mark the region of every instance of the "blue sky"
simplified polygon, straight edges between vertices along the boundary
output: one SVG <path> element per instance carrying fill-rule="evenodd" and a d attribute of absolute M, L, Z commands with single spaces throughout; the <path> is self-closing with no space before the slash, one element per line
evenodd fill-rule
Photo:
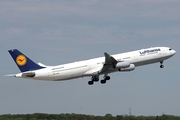
<path fill-rule="evenodd" d="M 162 113 L 175 115 L 179 115 L 180 107 L 180 95 L 179 64 L 180 58 L 179 54 L 180 48 L 180 13 L 180 0 L 145 0 L 128 1 L 122 0 L 72 0 L 66 1 L 50 0 L 19 0 L 13 1 L 2 0 L 0 6 L 0 62 L 0 97 L 0 114 L 14 114 L 39 113 L 77 113 L 99 115 L 104 115 L 108 113 L 115 115 L 129 114 L 129 107 L 133 115 L 161 115 Z M 4 75 L 19 72 L 19 70 L 6 50 L 17 48 L 36 62 L 41 62 L 47 65 L 56 65 L 91 58 L 103 56 L 104 51 L 112 54 L 130 51 L 154 46 L 167 46 L 171 47 L 177 51 L 176 55 L 164 62 L 165 68 L 160 70 L 159 63 L 151 65 L 136 68 L 135 71 L 124 73 L 116 73 L 110 74 L 111 80 L 104 85 L 97 83 L 92 86 L 87 84 L 90 78 L 76 79 L 68 81 L 56 82 L 39 81 L 24 79 L 19 79 L 11 77 L 4 77 Z"/>

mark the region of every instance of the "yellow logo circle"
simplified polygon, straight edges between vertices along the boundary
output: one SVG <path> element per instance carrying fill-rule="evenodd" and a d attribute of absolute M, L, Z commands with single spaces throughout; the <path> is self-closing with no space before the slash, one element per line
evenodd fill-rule
<path fill-rule="evenodd" d="M 26 64 L 27 60 L 25 56 L 23 55 L 18 55 L 16 59 L 16 63 L 20 66 L 24 66 Z"/>

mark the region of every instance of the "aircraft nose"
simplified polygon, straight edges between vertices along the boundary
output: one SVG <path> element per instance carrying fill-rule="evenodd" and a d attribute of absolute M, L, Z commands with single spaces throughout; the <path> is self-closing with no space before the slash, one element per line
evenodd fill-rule
<path fill-rule="evenodd" d="M 172 50 L 172 53 L 173 55 L 177 53 L 176 52 L 175 50 Z"/>

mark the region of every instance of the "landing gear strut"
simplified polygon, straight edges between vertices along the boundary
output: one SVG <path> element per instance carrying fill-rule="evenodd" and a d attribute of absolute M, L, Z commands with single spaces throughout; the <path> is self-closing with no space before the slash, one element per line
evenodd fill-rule
<path fill-rule="evenodd" d="M 163 61 L 160 61 L 160 65 L 161 63 L 160 68 L 164 68 Z"/>

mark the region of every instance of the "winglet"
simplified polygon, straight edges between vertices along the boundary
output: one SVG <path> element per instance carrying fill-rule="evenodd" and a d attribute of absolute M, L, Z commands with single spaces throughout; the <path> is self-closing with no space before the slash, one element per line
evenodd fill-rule
<path fill-rule="evenodd" d="M 16 49 L 11 49 L 13 50 L 8 50 L 8 51 L 19 68 L 21 72 L 24 72 L 34 70 L 41 69 L 45 67 L 40 66 L 34 62 L 18 50 Z"/>

